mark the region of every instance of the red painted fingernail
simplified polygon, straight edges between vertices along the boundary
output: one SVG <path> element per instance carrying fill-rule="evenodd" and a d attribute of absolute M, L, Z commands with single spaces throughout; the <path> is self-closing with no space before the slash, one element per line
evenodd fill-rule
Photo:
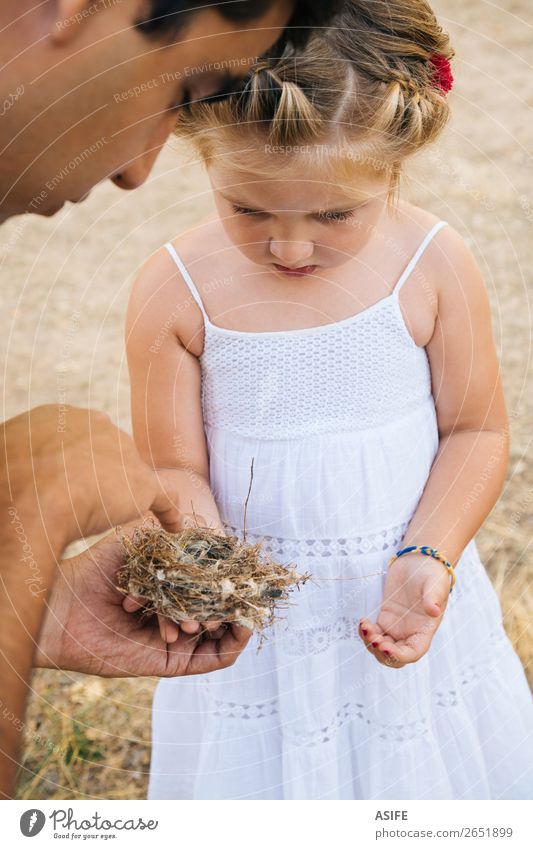
<path fill-rule="evenodd" d="M 385 655 L 389 655 L 391 653 L 387 650 L 383 650 L 383 652 Z"/>
<path fill-rule="evenodd" d="M 378 642 L 373 642 L 372 645 L 373 647 L 377 647 L 378 646 Z"/>
<path fill-rule="evenodd" d="M 368 634 L 368 630 L 366 629 L 362 629 L 362 633 L 366 636 Z"/>

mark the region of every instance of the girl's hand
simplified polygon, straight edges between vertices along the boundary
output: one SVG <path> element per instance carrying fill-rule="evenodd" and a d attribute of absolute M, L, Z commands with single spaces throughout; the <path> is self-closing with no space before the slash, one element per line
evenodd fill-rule
<path fill-rule="evenodd" d="M 429 556 L 416 554 L 401 556 L 390 565 L 386 581 L 383 600 L 376 624 L 364 618 L 360 621 L 359 630 L 365 645 L 381 664 L 398 668 L 417 661 L 428 651 L 433 637 L 442 619 L 448 600 L 450 589 L 450 576 L 444 565 Z"/>

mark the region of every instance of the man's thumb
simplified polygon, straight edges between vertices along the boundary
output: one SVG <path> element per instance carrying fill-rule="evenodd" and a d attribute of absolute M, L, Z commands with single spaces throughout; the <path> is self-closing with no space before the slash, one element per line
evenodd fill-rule
<path fill-rule="evenodd" d="M 173 500 L 169 493 L 162 488 L 160 488 L 155 497 L 150 508 L 164 529 L 170 532 L 178 532 L 182 527 L 182 514 L 177 505 L 177 498 Z"/>

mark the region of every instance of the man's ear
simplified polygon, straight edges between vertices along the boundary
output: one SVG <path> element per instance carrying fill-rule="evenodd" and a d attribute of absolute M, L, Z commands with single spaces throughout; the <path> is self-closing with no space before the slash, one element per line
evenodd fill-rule
<path fill-rule="evenodd" d="M 55 45 L 61 45 L 66 43 L 77 36 L 81 25 L 88 20 L 94 15 L 101 11 L 102 5 L 98 0 L 57 0 L 54 4 L 55 10 L 50 31 L 50 37 Z"/>

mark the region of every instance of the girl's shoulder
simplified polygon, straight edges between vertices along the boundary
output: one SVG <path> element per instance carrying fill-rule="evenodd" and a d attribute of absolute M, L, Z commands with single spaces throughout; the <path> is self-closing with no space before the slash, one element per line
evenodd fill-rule
<path fill-rule="evenodd" d="M 434 292 L 438 300 L 464 297 L 465 286 L 484 287 L 475 258 L 464 238 L 452 225 L 445 221 L 445 226 L 438 230 L 427 246 L 417 265 L 419 277 L 424 279 Z M 414 235 L 408 238 L 411 245 L 419 245 L 437 224 L 444 220 L 426 210 L 409 203 L 401 202 L 398 207 L 400 217 L 399 225 Z"/>
<path fill-rule="evenodd" d="M 484 303 L 485 314 L 488 297 L 485 285 L 475 259 L 465 240 L 452 225 L 445 222 L 445 226 L 438 229 L 427 246 L 402 290 L 401 297 L 403 311 L 419 345 L 425 347 L 433 337 L 437 325 L 450 326 L 465 309 L 466 304 L 479 306 Z M 395 236 L 406 248 L 408 255 L 413 256 L 426 237 L 442 219 L 419 207 L 405 202 L 399 202 L 394 226 Z"/>
<path fill-rule="evenodd" d="M 473 258 L 472 253 L 465 240 L 455 228 L 443 219 L 426 210 L 409 203 L 403 201 L 398 204 L 399 222 L 410 244 L 415 245 L 422 243 L 427 234 L 441 221 L 445 224 L 433 237 L 419 261 L 419 267 L 429 281 L 433 281 L 437 285 L 442 282 L 443 271 L 449 273 L 452 266 L 461 265 L 466 262 L 470 263 Z"/>
<path fill-rule="evenodd" d="M 132 288 L 128 311 L 128 324 L 142 323 L 146 336 L 160 335 L 162 327 L 167 336 L 175 338 L 194 355 L 199 356 L 203 348 L 203 319 L 201 311 L 191 296 L 191 288 L 186 281 L 170 251 L 163 245 L 150 256 L 141 268 Z M 225 266 L 230 264 L 231 246 L 218 219 L 210 216 L 186 232 L 166 243 L 173 247 L 191 277 L 201 297 L 207 280 L 223 277 Z"/>

